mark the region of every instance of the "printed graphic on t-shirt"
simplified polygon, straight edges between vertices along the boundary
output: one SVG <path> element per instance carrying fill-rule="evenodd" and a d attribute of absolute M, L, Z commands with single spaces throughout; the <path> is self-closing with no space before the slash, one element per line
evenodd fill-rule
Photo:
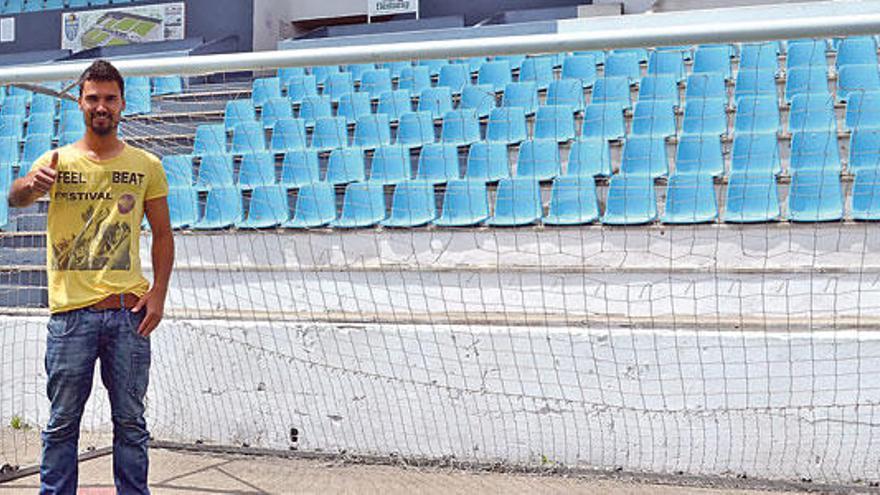
<path fill-rule="evenodd" d="M 136 204 L 135 192 L 143 186 L 144 174 L 121 171 L 106 171 L 88 174 L 73 172 L 59 171 L 53 199 L 64 203 L 66 208 L 80 212 L 78 223 L 81 227 L 72 232 L 60 233 L 52 240 L 53 269 L 61 271 L 78 270 L 131 270 L 131 260 L 132 220 L 130 215 Z"/>

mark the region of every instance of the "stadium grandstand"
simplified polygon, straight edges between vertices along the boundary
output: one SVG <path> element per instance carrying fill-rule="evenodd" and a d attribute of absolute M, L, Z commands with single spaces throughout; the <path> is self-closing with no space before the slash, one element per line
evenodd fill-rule
<path fill-rule="evenodd" d="M 307 2 L 300 0 L 0 0 L 0 191 L 4 194 L 42 153 L 78 140 L 85 128 L 74 79 L 94 58 L 111 59 L 127 78 L 121 137 L 160 156 L 167 178 L 177 257 L 164 320 L 154 335 L 147 419 L 151 431 L 156 493 L 294 493 L 297 480 L 330 480 L 329 491 L 490 491 L 513 490 L 640 493 L 657 487 L 787 491 L 870 492 L 880 484 L 880 386 L 870 377 L 880 369 L 880 60 L 880 2 L 492 0 Z M 49 418 L 43 357 L 48 309 L 46 234 L 47 197 L 26 209 L 0 207 L 0 492 L 36 487 L 41 429 Z M 109 403 L 98 378 L 82 424 L 83 483 L 111 487 Z M 149 226 L 145 219 L 140 252 L 150 252 Z"/>

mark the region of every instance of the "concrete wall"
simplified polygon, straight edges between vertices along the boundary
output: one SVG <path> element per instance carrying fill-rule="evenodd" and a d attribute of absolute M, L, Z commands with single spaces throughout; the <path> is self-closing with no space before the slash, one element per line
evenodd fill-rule
<path fill-rule="evenodd" d="M 592 0 L 508 0 L 504 1 L 482 0 L 448 0 L 443 2 L 437 1 L 424 1 L 420 2 L 421 17 L 426 17 L 464 14 L 466 24 L 473 24 L 500 12 L 516 10 L 574 6 L 592 3 Z"/>

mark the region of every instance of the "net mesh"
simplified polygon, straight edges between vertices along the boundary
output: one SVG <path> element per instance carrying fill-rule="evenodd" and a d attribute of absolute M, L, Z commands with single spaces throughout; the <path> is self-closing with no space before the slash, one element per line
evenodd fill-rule
<path fill-rule="evenodd" d="M 848 162 L 851 105 L 839 104 L 833 77 L 825 95 L 787 98 L 791 88 L 774 78 L 770 94 L 745 93 L 748 57 L 732 58 L 736 78 L 721 79 L 721 98 L 690 94 L 712 77 L 658 74 L 638 56 L 600 61 L 596 53 L 525 58 L 551 64 L 550 81 L 528 74 L 538 62 L 499 57 L 491 64 L 411 64 L 249 75 L 220 73 L 182 80 L 182 87 L 164 95 L 156 79 L 129 83 L 129 110 L 119 129 L 127 141 L 162 156 L 169 183 L 177 258 L 164 321 L 152 338 L 153 360 L 146 418 L 156 441 L 424 461 L 462 466 L 499 465 L 517 469 L 553 467 L 854 484 L 880 479 L 876 444 L 879 389 L 869 377 L 880 367 L 878 268 L 869 255 L 880 247 L 876 224 L 857 221 L 856 194 L 871 205 L 874 178 L 854 192 L 859 174 Z M 0 238 L 3 269 L 0 295 L 6 316 L 0 324 L 0 465 L 21 466 L 38 462 L 38 430 L 48 419 L 42 358 L 45 347 L 45 201 L 12 215 Z M 83 420 L 83 446 L 110 446 L 111 423 L 106 395 L 97 381 Z M 21 164 L 37 119 L 28 113 Z M 150 235 L 143 235 L 141 252 L 149 279 Z M 639 79 L 628 79 L 620 65 L 633 60 Z M 694 73 L 693 61 L 680 53 L 682 71 Z M 66 104 L 55 102 L 57 135 Z M 429 89 L 413 90 L 426 73 Z M 574 71 L 586 59 L 593 68 Z"/>

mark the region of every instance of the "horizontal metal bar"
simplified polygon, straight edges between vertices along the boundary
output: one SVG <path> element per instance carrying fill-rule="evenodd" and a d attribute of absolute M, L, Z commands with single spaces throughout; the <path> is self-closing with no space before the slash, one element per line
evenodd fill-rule
<path fill-rule="evenodd" d="M 126 59 L 115 62 L 122 73 L 128 76 L 173 74 L 196 75 L 219 72 L 271 70 L 282 67 L 347 64 L 367 61 L 382 62 L 405 60 L 533 53 L 554 53 L 568 51 L 706 43 L 737 42 L 799 38 L 845 36 L 880 33 L 880 2 L 817 2 L 814 7 L 798 7 L 796 16 L 786 11 L 768 9 L 766 17 L 761 15 L 762 10 L 755 9 L 756 15 L 733 18 L 718 15 L 715 22 L 693 23 L 685 12 L 676 14 L 644 14 L 640 16 L 625 16 L 597 21 L 595 30 L 588 21 L 577 31 L 547 34 L 349 46 L 181 57 L 170 57 L 147 59 Z M 91 62 L 85 61 L 73 63 L 55 63 L 36 66 L 0 68 L 0 84 L 64 80 L 76 78 Z"/>

